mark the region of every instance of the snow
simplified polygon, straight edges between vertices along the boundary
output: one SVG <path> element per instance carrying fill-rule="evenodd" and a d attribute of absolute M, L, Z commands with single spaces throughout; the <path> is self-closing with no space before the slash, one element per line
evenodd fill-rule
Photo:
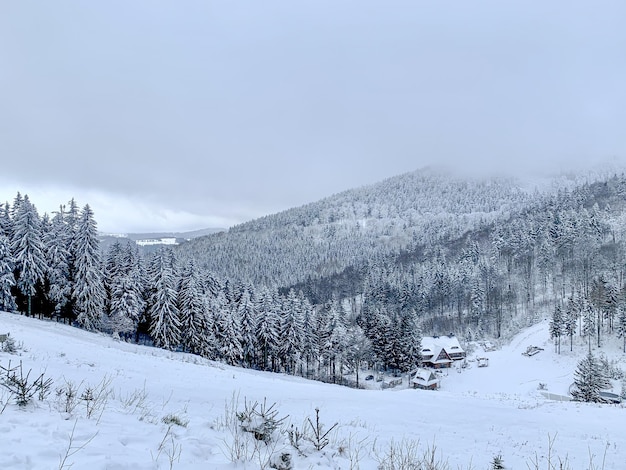
<path fill-rule="evenodd" d="M 625 409 L 620 405 L 604 405 L 548 400 L 539 389 L 540 382 L 552 394 L 566 396 L 578 358 L 586 352 L 585 342 L 576 343 L 574 354 L 564 342 L 561 355 L 557 355 L 548 337 L 547 321 L 528 328 L 499 350 L 487 351 L 476 349 L 468 358 L 469 368 L 444 370 L 439 392 L 399 388 L 387 390 L 356 390 L 283 375 L 234 368 L 190 355 L 116 341 L 109 337 L 55 323 L 0 312 L 0 333 L 10 333 L 20 347 L 17 353 L 0 352 L 0 366 L 23 364 L 24 372 L 32 369 L 31 378 L 43 373 L 54 380 L 50 397 L 21 408 L 11 402 L 0 415 L 0 468 L 21 469 L 111 469 L 204 469 L 261 468 L 258 459 L 245 465 L 232 463 L 229 454 L 234 438 L 223 424 L 227 406 L 243 409 L 245 401 L 274 404 L 281 417 L 288 415 L 286 421 L 302 430 L 307 418 L 315 419 L 315 408 L 320 409 L 320 420 L 328 428 L 338 421 L 339 425 L 330 435 L 330 444 L 321 451 L 309 450 L 306 456 L 293 455 L 294 468 L 377 468 L 376 447 L 380 456 L 388 442 L 419 441 L 422 450 L 435 445 L 438 454 L 453 469 L 486 469 L 495 455 L 501 454 L 508 469 L 526 469 L 536 459 L 544 469 L 551 445 L 552 462 L 566 457 L 572 469 L 588 468 L 591 454 L 598 468 L 621 468 L 626 456 Z M 81 389 L 105 383 L 110 391 L 106 403 L 89 417 L 82 401 L 70 414 L 63 409 L 63 396 L 57 397 L 55 390 L 70 382 Z M 531 358 L 521 355 L 531 344 L 545 349 Z M 169 416 L 178 417 L 186 426 L 170 425 L 162 421 Z M 489 357 L 489 367 L 478 368 L 474 357 Z M 613 356 L 623 361 L 624 357 L 616 346 Z M 0 401 L 5 402 L 8 393 L 0 390 Z M 286 440 L 274 450 L 286 448 Z"/>

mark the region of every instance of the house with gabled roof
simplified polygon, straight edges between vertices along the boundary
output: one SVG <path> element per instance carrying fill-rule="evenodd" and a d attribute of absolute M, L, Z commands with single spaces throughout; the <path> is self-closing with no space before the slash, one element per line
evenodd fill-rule
<path fill-rule="evenodd" d="M 422 361 L 422 365 L 429 367 L 436 368 L 450 368 L 454 361 L 450 357 L 444 348 L 438 347 L 434 349 L 428 349 L 427 352 L 422 351 L 423 356 Z M 428 353 L 432 350 L 432 354 Z"/>
<path fill-rule="evenodd" d="M 453 362 L 457 360 L 462 360 L 466 358 L 466 353 L 461 346 L 456 336 L 452 334 L 444 336 L 423 337 L 421 342 L 422 346 L 421 355 L 422 353 L 422 364 L 429 367 L 440 368 L 450 367 Z"/>
<path fill-rule="evenodd" d="M 412 381 L 413 388 L 429 390 L 435 390 L 439 387 L 440 381 L 435 372 L 430 369 L 422 368 L 418 368 Z"/>

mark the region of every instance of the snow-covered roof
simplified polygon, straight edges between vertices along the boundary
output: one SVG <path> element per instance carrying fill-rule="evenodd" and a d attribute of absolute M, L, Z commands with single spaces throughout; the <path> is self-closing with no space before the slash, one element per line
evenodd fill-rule
<path fill-rule="evenodd" d="M 439 352 L 442 348 L 445 349 L 448 354 L 461 354 L 465 352 L 461 346 L 458 339 L 455 335 L 448 335 L 444 336 L 428 336 L 422 338 L 422 355 L 427 356 Z"/>
<path fill-rule="evenodd" d="M 434 364 L 448 364 L 454 362 L 444 348 L 438 347 L 432 350 L 436 352 L 428 360 L 428 362 Z M 426 354 L 430 355 L 431 353 Z"/>
<path fill-rule="evenodd" d="M 414 383 L 424 386 L 429 386 L 435 384 L 439 382 L 437 375 L 430 369 L 422 368 L 418 368 L 412 381 Z"/>

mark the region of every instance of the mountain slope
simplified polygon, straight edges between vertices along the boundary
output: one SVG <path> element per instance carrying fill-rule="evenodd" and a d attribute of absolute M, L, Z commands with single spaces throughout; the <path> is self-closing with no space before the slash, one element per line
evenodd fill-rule
<path fill-rule="evenodd" d="M 501 454 L 508 468 L 524 468 L 536 457 L 540 468 L 546 468 L 551 438 L 552 461 L 567 458 L 573 469 L 589 468 L 589 454 L 594 454 L 597 467 L 605 459 L 604 468 L 620 468 L 626 448 L 626 437 L 622 431 L 624 407 L 548 401 L 536 390 L 540 381 L 556 394 L 566 393 L 577 358 L 587 352 L 584 340 L 576 340 L 574 354 L 555 355 L 549 342 L 546 321 L 524 331 L 510 345 L 486 354 L 492 359 L 489 368 L 452 369 L 442 377 L 442 388 L 439 392 L 412 390 L 357 390 L 286 376 L 233 368 L 185 354 L 114 341 L 109 337 L 50 322 L 0 312 L 0 332 L 9 332 L 22 347 L 17 354 L 0 353 L 0 366 L 22 364 L 25 372 L 32 369 L 32 378 L 41 373 L 53 380 L 52 394 L 42 402 L 36 399 L 23 410 L 11 401 L 0 416 L 3 440 L 0 467 L 14 469 L 61 468 L 60 459 L 66 456 L 65 467 L 98 469 L 220 469 L 241 468 L 230 461 L 234 436 L 224 425 L 225 409 L 233 404 L 241 412 L 245 401 L 275 404 L 280 416 L 301 430 L 319 406 L 321 422 L 328 428 L 337 421 L 339 426 L 323 451 L 306 450 L 304 457 L 293 450 L 284 435 L 275 446 L 263 447 L 264 452 L 292 452 L 293 468 L 353 468 L 376 468 L 391 442 L 403 442 L 404 449 L 419 441 L 420 452 L 430 446 L 437 446 L 437 457 L 448 461 L 450 468 L 487 468 L 494 455 Z M 65 411 L 64 387 L 71 383 L 82 393 L 90 386 L 96 392 L 104 382 L 109 393 L 103 406 L 88 419 L 86 400 L 80 400 L 72 412 Z M 541 354 L 528 358 L 519 354 L 529 343 L 546 348 Z M 253 457 L 245 468 L 261 468 L 258 457 Z M 620 358 L 619 345 L 613 345 L 608 354 Z M 185 426 L 170 423 L 176 416 Z"/>
<path fill-rule="evenodd" d="M 472 179 L 457 177 L 448 173 L 427 169 L 394 177 L 373 185 L 343 192 L 317 202 L 258 219 L 232 228 L 227 232 L 194 239 L 177 250 L 182 258 L 193 258 L 203 267 L 221 276 L 258 285 L 288 286 L 311 278 L 319 278 L 337 273 L 350 266 L 403 250 L 411 245 L 456 237 L 467 231 L 506 216 L 526 205 L 529 197 L 520 184 L 511 179 Z"/>

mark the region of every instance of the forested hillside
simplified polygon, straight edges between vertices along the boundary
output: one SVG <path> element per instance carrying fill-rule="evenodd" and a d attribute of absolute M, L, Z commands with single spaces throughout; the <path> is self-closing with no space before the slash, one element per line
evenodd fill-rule
<path fill-rule="evenodd" d="M 503 178 L 483 179 L 463 178 L 441 171 L 427 169 L 394 177 L 377 184 L 343 192 L 320 201 L 248 222 L 231 228 L 228 232 L 195 239 L 177 251 L 181 258 L 193 258 L 201 267 L 231 279 L 258 285 L 283 287 L 310 279 L 321 279 L 363 262 L 400 252 L 415 244 L 432 244 L 456 238 L 469 230 L 474 230 L 519 210 L 529 203 L 530 197 L 515 180 Z"/>
<path fill-rule="evenodd" d="M 512 334 L 547 313 L 553 316 L 551 332 L 557 343 L 579 335 L 600 346 L 606 334 L 626 338 L 626 302 L 624 279 L 626 260 L 626 178 L 619 176 L 546 192 L 526 192 L 509 180 L 465 180 L 431 172 L 415 172 L 232 228 L 229 232 L 205 237 L 175 249 L 165 248 L 143 257 L 132 243 L 115 243 L 103 252 L 98 243 L 95 217 L 88 204 L 81 210 L 73 199 L 53 214 L 40 216 L 28 196 L 17 195 L 12 204 L 0 205 L 0 309 L 55 319 L 83 328 L 172 350 L 181 350 L 244 367 L 283 372 L 336 381 L 365 363 L 387 370 L 409 371 L 420 360 L 420 334 L 454 333 L 465 339 L 498 338 Z"/>

